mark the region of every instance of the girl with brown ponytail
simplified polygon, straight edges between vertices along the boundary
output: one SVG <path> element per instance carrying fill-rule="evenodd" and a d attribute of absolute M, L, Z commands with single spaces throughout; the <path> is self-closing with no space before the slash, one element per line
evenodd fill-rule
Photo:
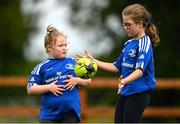
<path fill-rule="evenodd" d="M 122 14 L 122 18 L 123 22 L 122 24 L 127 34 L 130 38 L 129 40 L 125 42 L 124 47 L 121 53 L 114 63 L 100 61 L 94 58 L 90 53 L 86 51 L 85 55 L 95 61 L 99 68 L 112 72 L 120 72 L 120 77 L 118 86 L 119 90 L 118 89 L 119 98 L 117 102 L 115 113 L 115 123 L 139 123 L 145 109 L 148 105 L 150 100 L 150 92 L 155 88 L 156 82 L 154 70 L 153 47 L 158 46 L 160 42 L 156 27 L 151 21 L 151 17 L 149 13 L 145 8 L 145 7 L 139 4 L 133 4 L 128 6 L 123 10 Z"/>

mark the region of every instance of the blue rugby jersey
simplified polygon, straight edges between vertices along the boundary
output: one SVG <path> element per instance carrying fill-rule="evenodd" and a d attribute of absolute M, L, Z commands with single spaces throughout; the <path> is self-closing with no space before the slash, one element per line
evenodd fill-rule
<path fill-rule="evenodd" d="M 29 80 L 27 87 L 28 88 L 34 85 L 35 84 L 42 85 L 52 83 L 53 81 L 58 80 L 57 84 L 65 85 L 68 83 L 62 83 L 62 81 L 67 79 L 66 75 L 71 75 L 75 77 L 77 77 L 74 72 L 74 67 L 75 63 L 76 63 L 74 59 L 70 58 L 66 58 L 62 59 L 47 59 L 42 62 L 36 66 L 30 75 Z M 72 91 L 68 90 L 62 93 L 64 94 L 57 96 L 50 92 L 43 94 L 41 102 L 40 116 L 40 120 L 46 119 L 51 120 L 58 120 L 64 112 L 68 112 L 70 110 L 74 110 L 79 118 L 80 120 L 80 100 L 79 89 L 77 85 Z"/>
<path fill-rule="evenodd" d="M 133 39 L 128 40 L 124 45 L 124 49 L 123 49 L 121 54 L 120 55 L 114 63 L 114 64 L 119 70 L 123 78 L 125 78 L 128 76 L 138 68 L 142 69 L 143 71 L 143 76 L 138 79 L 134 81 L 129 83 L 123 87 L 121 91 L 121 95 L 126 96 L 137 93 L 139 93 L 153 89 L 155 87 L 156 79 L 155 81 L 154 67 L 153 50 L 150 38 L 148 37 L 150 36 L 145 35 L 145 36 L 137 40 Z"/>

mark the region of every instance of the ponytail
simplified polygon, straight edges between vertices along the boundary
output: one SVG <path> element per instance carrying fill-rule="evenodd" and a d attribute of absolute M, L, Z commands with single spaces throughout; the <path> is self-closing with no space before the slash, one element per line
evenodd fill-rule
<path fill-rule="evenodd" d="M 159 38 L 157 29 L 155 25 L 156 24 L 149 23 L 147 26 L 146 31 L 145 31 L 147 35 L 149 35 L 150 38 L 154 47 L 157 47 L 160 43 L 160 38 Z"/>

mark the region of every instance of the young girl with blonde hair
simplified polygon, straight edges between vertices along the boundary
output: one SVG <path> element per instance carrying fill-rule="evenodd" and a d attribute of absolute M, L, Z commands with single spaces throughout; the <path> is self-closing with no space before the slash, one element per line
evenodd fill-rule
<path fill-rule="evenodd" d="M 66 57 L 68 49 L 67 48 L 67 39 L 65 35 L 57 30 L 55 27 L 49 26 L 47 28 L 47 32 L 44 41 L 44 45 L 46 49 L 47 55 L 48 53 L 48 58 L 43 61 L 34 68 L 30 75 L 29 80 L 27 87 L 27 90 L 28 94 L 33 95 L 42 95 L 40 114 L 40 122 L 43 123 L 76 123 L 80 122 L 80 102 L 79 87 L 77 86 L 87 86 L 91 83 L 91 79 L 82 79 L 76 76 L 74 72 L 74 66 L 76 62 L 73 58 L 67 57 Z"/>

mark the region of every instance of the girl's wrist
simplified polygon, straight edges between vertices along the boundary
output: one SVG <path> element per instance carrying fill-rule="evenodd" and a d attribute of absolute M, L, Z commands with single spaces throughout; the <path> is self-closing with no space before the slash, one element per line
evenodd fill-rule
<path fill-rule="evenodd" d="M 120 84 L 124 86 L 125 84 L 125 80 L 123 78 L 120 83 L 122 83 Z"/>
<path fill-rule="evenodd" d="M 51 92 L 52 92 L 51 89 L 51 84 L 48 84 L 47 88 L 48 86 L 48 91 Z"/>
<path fill-rule="evenodd" d="M 75 85 L 78 85 L 81 80 L 80 76 L 79 78 L 78 76 L 75 83 Z"/>

